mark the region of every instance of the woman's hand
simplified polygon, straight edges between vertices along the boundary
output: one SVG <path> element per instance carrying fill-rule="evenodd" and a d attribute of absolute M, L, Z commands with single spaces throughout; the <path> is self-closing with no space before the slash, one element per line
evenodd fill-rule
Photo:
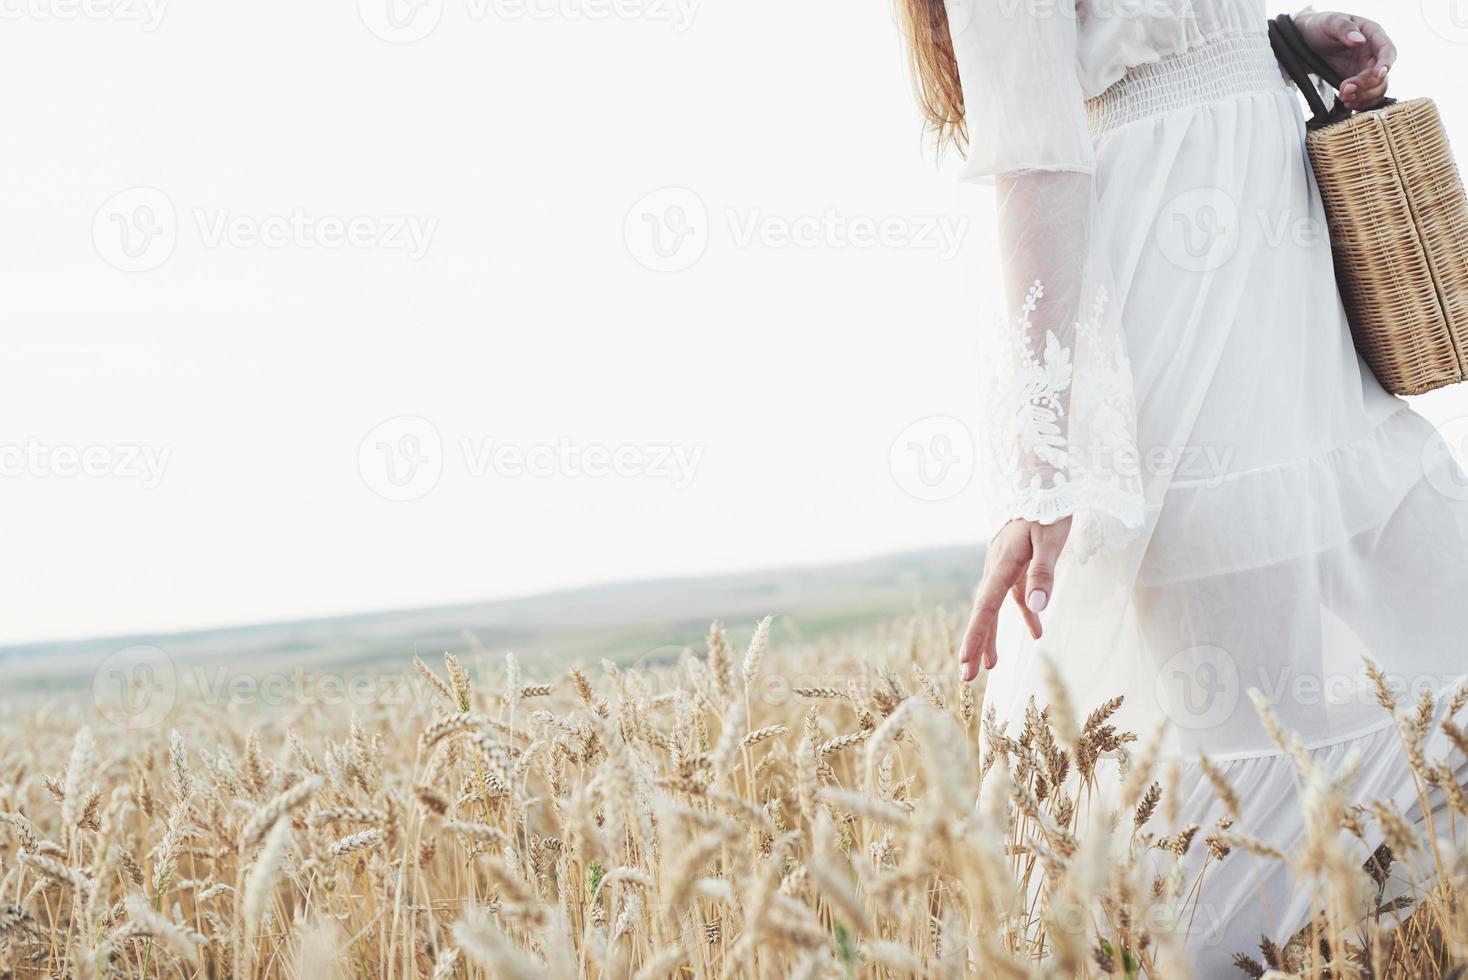
<path fill-rule="evenodd" d="M 997 663 L 996 637 L 998 615 L 1006 594 L 1012 595 L 1021 610 L 1033 637 L 1038 640 L 1042 634 L 1040 615 L 1052 598 L 1055 567 L 1071 528 L 1071 518 L 1067 517 L 1051 525 L 1019 520 L 1011 520 L 996 535 L 987 550 L 984 575 L 978 589 L 971 618 L 961 650 L 964 681 L 977 677 L 981 664 L 991 670 Z"/>
<path fill-rule="evenodd" d="M 1345 79 L 1340 88 L 1340 101 L 1353 110 L 1373 107 L 1385 97 L 1388 85 L 1387 75 L 1397 56 L 1395 46 L 1382 28 L 1370 19 L 1336 12 L 1319 12 L 1307 10 L 1296 17 L 1295 21 L 1307 44 Z"/>

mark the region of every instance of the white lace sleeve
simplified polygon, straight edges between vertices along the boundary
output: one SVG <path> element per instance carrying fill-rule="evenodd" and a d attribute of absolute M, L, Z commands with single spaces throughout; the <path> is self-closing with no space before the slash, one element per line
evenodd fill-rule
<path fill-rule="evenodd" d="M 993 531 L 1015 517 L 1049 524 L 1075 514 L 1073 533 L 1082 555 L 1102 545 L 1118 545 L 1142 524 L 1144 509 L 1137 452 L 1133 383 L 1119 319 L 1108 286 L 1108 269 L 1096 226 L 1095 160 L 1076 74 L 1076 13 L 1064 0 L 950 0 L 950 27 L 962 82 L 970 145 L 962 177 L 993 186 L 1009 319 L 985 328 L 984 342 L 986 446 L 993 454 L 986 469 Z"/>

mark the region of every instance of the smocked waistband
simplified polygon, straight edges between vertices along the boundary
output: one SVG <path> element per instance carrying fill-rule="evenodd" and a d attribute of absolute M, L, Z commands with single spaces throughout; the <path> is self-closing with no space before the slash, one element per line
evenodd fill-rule
<path fill-rule="evenodd" d="M 1125 76 L 1099 95 L 1086 101 L 1089 131 L 1094 138 L 1131 122 L 1251 92 L 1273 90 L 1288 87 L 1265 34 L 1251 31 L 1221 35 L 1185 52 L 1130 69 Z"/>

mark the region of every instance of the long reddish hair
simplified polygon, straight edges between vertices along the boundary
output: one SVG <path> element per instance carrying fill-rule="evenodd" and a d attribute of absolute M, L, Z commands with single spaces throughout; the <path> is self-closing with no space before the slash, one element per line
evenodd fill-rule
<path fill-rule="evenodd" d="M 915 94 L 928 131 L 932 133 L 940 150 L 947 145 L 954 145 L 962 154 L 967 148 L 968 136 L 965 124 L 965 111 L 957 64 L 950 34 L 947 11 L 944 0 L 894 0 L 907 43 L 906 47 Z"/>

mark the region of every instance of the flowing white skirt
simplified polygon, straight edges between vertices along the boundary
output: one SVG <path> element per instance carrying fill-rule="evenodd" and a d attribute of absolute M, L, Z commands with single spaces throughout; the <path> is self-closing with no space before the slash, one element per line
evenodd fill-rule
<path fill-rule="evenodd" d="M 1304 126 L 1297 95 L 1281 78 L 1263 35 L 1228 38 L 1133 72 L 1089 106 L 1097 144 L 1100 221 L 1134 373 L 1148 505 L 1146 531 L 1131 549 L 1061 563 L 1042 641 L 1032 642 L 1012 607 L 1005 607 L 999 664 L 988 678 L 986 700 L 1016 725 L 1029 698 L 1046 702 L 1039 652 L 1056 662 L 1081 714 L 1115 694 L 1127 695 L 1119 723 L 1149 739 L 1165 721 L 1164 752 L 1181 766 L 1181 820 L 1209 828 L 1224 812 L 1196 766 L 1201 753 L 1218 763 L 1244 803 L 1238 829 L 1289 851 L 1303 836 L 1303 793 L 1295 766 L 1268 737 L 1248 693 L 1254 688 L 1318 759 L 1336 767 L 1354 752 L 1362 759 L 1354 800 L 1390 799 L 1410 813 L 1419 799 L 1391 718 L 1379 705 L 1362 657 L 1381 665 L 1408 711 L 1419 691 L 1449 691 L 1468 665 L 1468 485 L 1433 427 L 1381 387 L 1355 353 L 1336 287 L 1324 215 L 1303 146 Z M 1237 852 L 1208 872 L 1188 942 L 1198 976 L 1242 976 L 1228 963 L 1237 951 L 1257 956 L 1260 933 L 1282 942 L 1311 914 L 1309 891 L 1292 883 L 1284 865 Z"/>

